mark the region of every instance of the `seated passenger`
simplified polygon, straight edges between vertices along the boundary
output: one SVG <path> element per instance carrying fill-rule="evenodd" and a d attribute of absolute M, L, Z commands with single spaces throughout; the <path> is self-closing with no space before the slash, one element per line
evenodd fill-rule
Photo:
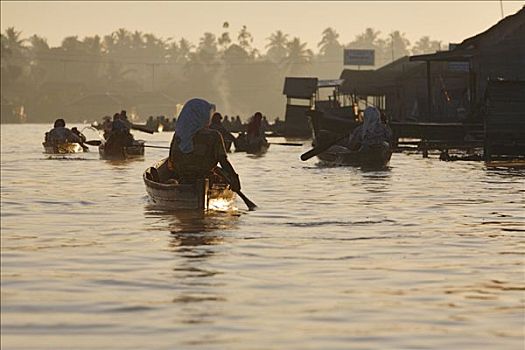
<path fill-rule="evenodd" d="M 181 183 L 194 183 L 196 180 L 208 178 L 214 174 L 219 162 L 233 191 L 237 192 L 241 189 L 239 178 L 228 160 L 222 136 L 219 131 L 210 129 L 210 119 L 215 110 L 215 106 L 204 100 L 200 99 L 190 99 L 184 106 L 177 121 L 175 132 L 171 141 L 168 165 L 168 168 L 173 171 L 175 178 Z"/>
<path fill-rule="evenodd" d="M 222 121 L 222 117 L 219 112 L 215 112 L 212 117 L 210 127 L 210 129 L 213 129 L 219 131 L 223 137 L 224 141 L 228 141 L 232 142 L 235 138 L 222 124 L 221 119 Z"/>
<path fill-rule="evenodd" d="M 126 147 L 132 146 L 134 142 L 134 138 L 130 131 L 130 124 L 127 120 L 127 117 L 124 110 L 120 113 L 121 114 L 117 113 L 113 116 L 113 120 L 112 124 L 111 131 L 107 137 L 107 141 L 105 145 L 106 152 L 113 153 L 120 153 Z"/>
<path fill-rule="evenodd" d="M 351 150 L 360 150 L 375 145 L 379 145 L 385 143 L 392 144 L 392 132 L 389 127 L 381 122 L 381 118 L 379 110 L 374 107 L 367 107 L 364 112 L 364 119 L 362 124 L 354 129 L 346 145 Z"/>
<path fill-rule="evenodd" d="M 55 145 L 67 143 L 77 143 L 81 144 L 83 142 L 81 138 L 69 129 L 65 127 L 65 123 L 64 119 L 60 118 L 54 122 L 54 128 L 49 131 L 46 135 L 45 142 Z"/>
<path fill-rule="evenodd" d="M 260 112 L 256 112 L 252 117 L 249 122 L 247 126 L 247 140 L 248 144 L 255 144 L 265 141 L 265 129 L 262 123 L 262 115 Z"/>

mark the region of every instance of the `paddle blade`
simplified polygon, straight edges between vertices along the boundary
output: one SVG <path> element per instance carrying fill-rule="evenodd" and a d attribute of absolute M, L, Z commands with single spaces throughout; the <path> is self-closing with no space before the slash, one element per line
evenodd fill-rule
<path fill-rule="evenodd" d="M 328 142 L 322 145 L 319 145 L 308 151 L 302 154 L 300 157 L 302 161 L 305 161 L 327 150 L 332 146 L 348 137 L 348 135 L 344 136 L 330 142 Z"/>
<path fill-rule="evenodd" d="M 321 145 L 310 150 L 302 154 L 300 157 L 302 161 L 305 161 L 323 152 L 329 148 L 334 144 L 337 142 L 332 143 L 327 145 Z"/>
<path fill-rule="evenodd" d="M 247 206 L 249 210 L 250 211 L 254 211 L 257 206 L 256 204 L 249 199 L 248 199 L 240 190 L 236 192 L 243 200 L 244 202 Z"/>

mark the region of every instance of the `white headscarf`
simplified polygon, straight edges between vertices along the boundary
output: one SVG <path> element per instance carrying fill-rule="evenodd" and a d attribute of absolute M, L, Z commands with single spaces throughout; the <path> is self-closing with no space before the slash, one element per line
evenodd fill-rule
<path fill-rule="evenodd" d="M 363 144 L 371 144 L 375 142 L 378 138 L 382 138 L 384 134 L 384 128 L 382 124 L 381 125 L 380 113 L 378 109 L 374 107 L 367 107 L 364 112 L 364 119 L 362 129 L 362 136 Z"/>

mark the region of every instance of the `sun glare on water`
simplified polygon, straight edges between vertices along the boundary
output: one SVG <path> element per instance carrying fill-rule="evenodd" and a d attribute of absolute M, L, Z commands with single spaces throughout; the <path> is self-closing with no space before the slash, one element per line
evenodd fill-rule
<path fill-rule="evenodd" d="M 226 211 L 230 210 L 235 209 L 231 200 L 229 200 L 222 198 L 219 198 L 215 199 L 210 199 L 209 204 L 209 209 L 211 210 L 222 211 Z"/>

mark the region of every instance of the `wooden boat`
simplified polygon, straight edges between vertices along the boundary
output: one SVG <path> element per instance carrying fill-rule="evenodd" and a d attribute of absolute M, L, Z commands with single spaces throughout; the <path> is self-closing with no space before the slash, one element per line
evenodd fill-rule
<path fill-rule="evenodd" d="M 88 150 L 87 148 L 85 149 L 78 143 L 68 143 L 70 142 L 60 144 L 56 144 L 45 142 L 43 142 L 44 152 L 44 153 L 49 154 L 67 154 L 80 153 Z"/>
<path fill-rule="evenodd" d="M 248 143 L 246 134 L 242 133 L 234 140 L 235 148 L 235 152 L 245 152 L 249 154 L 262 154 L 266 152 L 270 146 L 266 138 L 263 139 L 258 142 L 252 143 Z"/>
<path fill-rule="evenodd" d="M 119 160 L 137 158 L 143 157 L 145 148 L 144 146 L 145 140 L 134 140 L 132 145 L 120 148 L 110 150 L 110 149 L 106 148 L 104 143 L 99 146 L 99 153 L 102 159 L 115 159 Z"/>
<path fill-rule="evenodd" d="M 525 169 L 525 159 L 510 159 L 508 160 L 495 160 L 487 161 L 486 160 L 485 165 L 488 169 L 503 168 L 521 169 Z"/>
<path fill-rule="evenodd" d="M 148 194 L 153 203 L 158 206 L 167 209 L 177 210 L 184 209 L 211 210 L 209 209 L 225 210 L 232 207 L 235 199 L 235 194 L 226 183 L 215 183 L 211 185 L 208 179 L 201 180 L 193 184 L 178 184 L 175 179 L 170 179 L 171 173 L 167 167 L 167 159 L 163 159 L 145 171 L 143 175 L 143 179 Z"/>
<path fill-rule="evenodd" d="M 326 151 L 317 156 L 322 162 L 328 165 L 339 166 L 354 166 L 369 170 L 380 170 L 386 168 L 390 160 L 392 154 L 392 150 L 389 144 L 385 142 L 384 144 L 372 146 L 362 150 L 356 151 L 351 151 L 345 147 L 337 145 L 333 146 Z"/>

